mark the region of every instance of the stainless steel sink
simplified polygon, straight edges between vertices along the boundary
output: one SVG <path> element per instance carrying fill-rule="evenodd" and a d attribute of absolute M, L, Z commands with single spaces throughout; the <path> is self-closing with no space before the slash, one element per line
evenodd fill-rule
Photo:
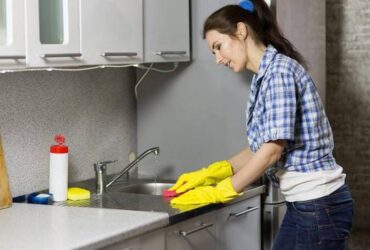
<path fill-rule="evenodd" d="M 125 186 L 118 185 L 116 186 L 112 186 L 106 191 L 110 192 L 131 193 L 143 194 L 154 195 L 162 195 L 163 190 L 170 188 L 174 183 L 153 182 L 149 182 L 151 183 L 138 183 Z"/>

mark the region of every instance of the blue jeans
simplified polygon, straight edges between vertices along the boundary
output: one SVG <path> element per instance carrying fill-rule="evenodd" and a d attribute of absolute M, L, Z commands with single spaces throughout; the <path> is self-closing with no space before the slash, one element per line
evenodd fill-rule
<path fill-rule="evenodd" d="M 347 185 L 344 185 L 328 196 L 312 200 L 296 202 L 287 202 L 287 211 L 274 244 L 273 250 L 289 250 L 293 249 L 306 250 L 335 250 L 346 249 L 347 240 L 352 226 L 353 208 L 353 202 L 351 194 Z"/>

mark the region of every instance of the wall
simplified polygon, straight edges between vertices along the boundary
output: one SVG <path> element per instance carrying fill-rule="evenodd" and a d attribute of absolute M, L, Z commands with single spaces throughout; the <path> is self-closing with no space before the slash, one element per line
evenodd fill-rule
<path fill-rule="evenodd" d="M 309 4 L 307 0 L 285 0 L 275 0 L 276 4 L 276 10 L 278 23 L 284 34 L 293 44 L 306 60 L 310 74 L 314 81 L 318 89 L 321 98 L 324 104 L 325 102 L 326 82 L 326 51 L 325 12 L 325 1 L 319 0 L 309 0 Z"/>
<path fill-rule="evenodd" d="M 222 65 L 216 65 L 215 60 L 202 37 L 202 30 L 205 19 L 215 10 L 227 4 L 236 4 L 240 2 L 235 0 L 223 1 L 203 0 L 201 1 L 191 1 L 192 37 L 192 64 L 181 64 L 177 72 L 170 74 L 162 74 L 151 72 L 140 87 L 138 105 L 138 150 L 142 151 L 149 147 L 157 145 L 162 149 L 159 158 L 159 170 L 153 167 L 138 168 L 141 174 L 153 175 L 157 174 L 161 177 L 175 178 L 182 172 L 196 169 L 206 165 L 213 161 L 227 158 L 235 154 L 248 145 L 247 139 L 245 135 L 245 110 L 249 93 L 251 77 L 251 73 L 236 74 Z M 323 98 L 325 94 L 325 33 L 325 6 L 323 0 L 311 0 L 309 5 L 306 0 L 279 0 L 270 2 L 277 4 L 278 20 L 287 36 L 306 58 L 310 66 L 310 70 Z M 298 36 L 297 32 L 301 34 L 304 28 L 304 35 Z M 296 14 L 303 12 L 303 16 Z"/>
<path fill-rule="evenodd" d="M 181 63 L 179 68 L 176 72 L 169 74 L 163 74 L 151 72 L 143 82 L 139 89 L 138 110 L 138 152 L 143 151 L 149 147 L 158 145 L 161 149 L 159 160 L 159 170 L 152 166 L 139 167 L 139 174 L 152 175 L 157 174 L 162 178 L 174 178 L 183 172 L 199 168 L 208 164 L 212 161 L 223 159 L 230 156 L 248 145 L 245 135 L 245 109 L 249 92 L 249 87 L 251 75 L 245 74 L 236 74 L 223 65 L 216 65 L 214 57 L 202 37 L 202 26 L 206 17 L 218 8 L 228 3 L 238 3 L 238 1 L 227 1 L 204 0 L 200 1 L 191 1 L 192 63 Z M 159 67 L 171 67 L 171 65 L 155 65 Z"/>
<path fill-rule="evenodd" d="M 344 167 L 347 174 L 347 180 L 352 190 L 356 205 L 355 210 L 354 231 L 368 230 L 358 243 L 367 239 L 367 248 L 370 243 L 368 238 L 370 229 L 370 147 L 370 78 L 369 74 L 370 64 L 370 2 L 366 0 L 327 0 L 327 105 L 328 115 L 332 125 L 336 144 L 335 151 L 337 162 Z M 360 249 L 355 247 L 352 249 Z"/>
<path fill-rule="evenodd" d="M 126 69 L 107 69 L 79 72 L 33 72 L 0 74 L 0 130 L 2 137 L 11 189 L 13 196 L 48 188 L 49 148 L 56 133 L 64 134 L 70 150 L 69 159 L 69 181 L 75 181 L 87 179 L 94 176 L 93 163 L 99 160 L 119 159 L 119 163 L 111 166 L 108 173 L 117 172 L 123 164 L 127 164 L 129 151 L 136 151 L 136 105 L 133 95 L 133 84 L 136 78 L 134 69 L 128 68 Z"/>

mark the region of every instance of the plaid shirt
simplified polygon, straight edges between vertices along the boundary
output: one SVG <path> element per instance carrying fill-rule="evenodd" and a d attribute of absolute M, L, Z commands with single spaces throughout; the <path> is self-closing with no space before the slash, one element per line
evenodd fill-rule
<path fill-rule="evenodd" d="M 320 170 L 332 170 L 338 168 L 332 153 L 334 146 L 331 128 L 316 88 L 310 76 L 301 65 L 294 60 L 278 52 L 273 46 L 269 45 L 266 50 L 261 63 L 258 75 L 254 75 L 251 86 L 251 91 L 248 106 L 246 113 L 247 119 L 247 134 L 250 148 L 254 153 L 260 148 L 263 143 L 280 139 L 287 140 L 287 144 L 279 161 L 267 171 L 268 176 L 277 182 L 276 177 L 274 173 L 280 168 L 290 171 L 305 172 L 312 172 Z"/>

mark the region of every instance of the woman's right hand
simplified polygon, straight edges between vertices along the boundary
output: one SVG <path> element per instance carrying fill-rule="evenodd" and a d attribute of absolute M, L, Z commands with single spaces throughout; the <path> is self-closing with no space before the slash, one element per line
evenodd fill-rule
<path fill-rule="evenodd" d="M 181 175 L 173 186 L 168 190 L 175 191 L 178 193 L 183 193 L 198 186 L 207 185 L 214 185 L 228 177 L 230 177 L 233 173 L 232 167 L 228 161 L 219 161 L 213 163 L 206 168 L 203 168 L 199 170 L 185 173 Z"/>
<path fill-rule="evenodd" d="M 185 173 L 181 174 L 176 183 L 168 190 L 172 191 L 176 191 L 176 193 L 183 193 L 193 188 L 204 184 L 205 180 L 207 177 L 205 168 L 202 168 L 202 169 L 195 171 Z"/>

